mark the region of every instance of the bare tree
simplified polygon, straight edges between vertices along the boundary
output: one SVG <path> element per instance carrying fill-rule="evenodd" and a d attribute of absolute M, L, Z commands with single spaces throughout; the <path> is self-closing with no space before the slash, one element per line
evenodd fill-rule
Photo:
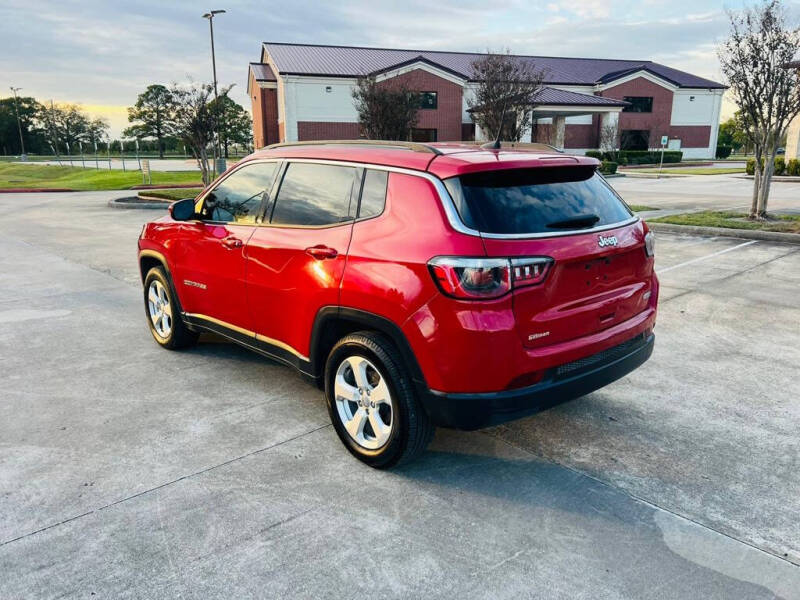
<path fill-rule="evenodd" d="M 599 144 L 600 150 L 607 153 L 612 156 L 615 160 L 618 159 L 618 153 L 620 146 L 620 132 L 618 122 L 608 123 L 600 127 L 599 136 Z"/>
<path fill-rule="evenodd" d="M 419 93 L 411 90 L 404 84 L 390 81 L 377 82 L 374 76 L 362 76 L 358 80 L 352 94 L 362 133 L 367 139 L 388 140 L 410 140 L 411 131 L 417 122 L 420 100 Z"/>
<path fill-rule="evenodd" d="M 535 107 L 537 95 L 541 92 L 545 74 L 543 70 L 536 69 L 532 62 L 514 57 L 507 51 L 500 53 L 489 52 L 472 63 L 472 80 L 479 82 L 474 95 L 467 100 L 472 120 L 490 139 L 520 141 L 523 133 L 531 128 L 533 111 Z"/>
<path fill-rule="evenodd" d="M 173 104 L 169 119 L 169 127 L 191 150 L 196 159 L 201 172 L 203 182 L 206 186 L 213 180 L 213 170 L 209 162 L 208 150 L 213 144 L 216 123 L 213 111 L 213 100 L 214 88 L 213 84 L 192 84 L 184 86 L 173 84 L 169 91 L 171 95 Z M 231 86 L 221 89 L 219 97 L 226 96 L 230 90 Z"/>
<path fill-rule="evenodd" d="M 786 25 L 785 10 L 781 0 L 763 0 L 757 7 L 730 14 L 730 33 L 728 39 L 719 46 L 718 53 L 722 69 L 745 120 L 749 125 L 749 136 L 755 148 L 755 175 L 750 218 L 764 219 L 767 215 L 767 205 L 777 148 L 792 119 L 800 113 L 800 77 L 797 70 L 785 68 L 800 50 L 800 29 Z"/>

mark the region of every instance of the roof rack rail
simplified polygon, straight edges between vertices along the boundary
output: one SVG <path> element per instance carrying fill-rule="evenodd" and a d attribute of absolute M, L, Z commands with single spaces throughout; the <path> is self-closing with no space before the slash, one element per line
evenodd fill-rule
<path fill-rule="evenodd" d="M 492 149 L 515 148 L 524 150 L 528 149 L 533 150 L 542 150 L 558 152 L 563 154 L 565 151 L 549 144 L 537 142 L 501 142 L 496 146 L 496 142 L 492 141 L 481 145 L 480 147 L 484 149 Z"/>
<path fill-rule="evenodd" d="M 328 140 L 306 141 L 276 143 L 262 148 L 262 150 L 269 150 L 279 148 L 284 148 L 298 146 L 330 145 L 345 146 L 357 145 L 360 146 L 377 146 L 403 148 L 413 151 L 430 153 L 438 155 L 443 153 L 436 148 L 426 144 L 416 142 L 404 141 L 374 140 L 359 139 L 357 140 Z"/>

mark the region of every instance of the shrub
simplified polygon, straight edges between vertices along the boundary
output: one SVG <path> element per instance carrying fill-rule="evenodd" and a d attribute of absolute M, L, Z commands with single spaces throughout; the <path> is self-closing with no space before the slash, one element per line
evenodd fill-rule
<path fill-rule="evenodd" d="M 731 154 L 733 149 L 732 146 L 724 145 L 718 145 L 716 151 L 716 159 L 727 159 Z"/>
<path fill-rule="evenodd" d="M 593 150 L 589 150 L 584 154 L 588 157 L 594 158 L 600 160 L 604 159 L 603 158 L 603 154 L 601 151 Z"/>
<path fill-rule="evenodd" d="M 611 161 L 602 161 L 600 168 L 600 172 L 606 175 L 613 174 L 617 173 L 618 163 Z"/>
<path fill-rule="evenodd" d="M 787 163 L 784 157 L 776 157 L 774 167 L 774 175 L 791 175 L 800 176 L 800 161 L 797 159 L 792 159 Z M 755 169 L 755 158 L 749 158 L 746 164 L 746 175 L 754 175 Z M 762 157 L 762 165 L 764 164 L 764 160 Z"/>
<path fill-rule="evenodd" d="M 619 156 L 626 159 L 628 164 L 654 164 L 661 162 L 661 150 L 650 151 L 638 150 L 620 150 Z M 664 163 L 677 163 L 681 162 L 683 154 L 681 151 L 664 151 Z"/>

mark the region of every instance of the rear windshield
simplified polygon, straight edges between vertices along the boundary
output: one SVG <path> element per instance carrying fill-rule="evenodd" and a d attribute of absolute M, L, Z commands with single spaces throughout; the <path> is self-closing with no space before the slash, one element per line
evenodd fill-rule
<path fill-rule="evenodd" d="M 594 167 L 558 167 L 488 171 L 444 180 L 465 225 L 486 233 L 511 234 L 555 233 L 559 231 L 572 231 L 619 223 L 632 217 L 632 213 L 605 181 L 596 173 Z"/>

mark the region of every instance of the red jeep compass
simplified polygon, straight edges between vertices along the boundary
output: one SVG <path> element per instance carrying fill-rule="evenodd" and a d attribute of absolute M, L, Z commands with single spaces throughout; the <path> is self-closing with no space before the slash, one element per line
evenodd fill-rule
<path fill-rule="evenodd" d="M 597 160 L 562 154 L 548 148 L 498 149 L 444 144 L 319 142 L 276 145 L 257 152 L 235 165 L 196 198 L 172 203 L 168 215 L 145 226 L 138 244 L 147 321 L 157 343 L 173 350 L 196 342 L 199 332 L 213 332 L 297 369 L 323 389 L 333 426 L 350 452 L 370 466 L 386 468 L 419 455 L 431 440 L 435 426 L 475 429 L 533 413 L 590 392 L 625 375 L 646 361 L 653 349 L 658 283 L 653 267 L 654 239 L 649 231 L 597 172 Z"/>

